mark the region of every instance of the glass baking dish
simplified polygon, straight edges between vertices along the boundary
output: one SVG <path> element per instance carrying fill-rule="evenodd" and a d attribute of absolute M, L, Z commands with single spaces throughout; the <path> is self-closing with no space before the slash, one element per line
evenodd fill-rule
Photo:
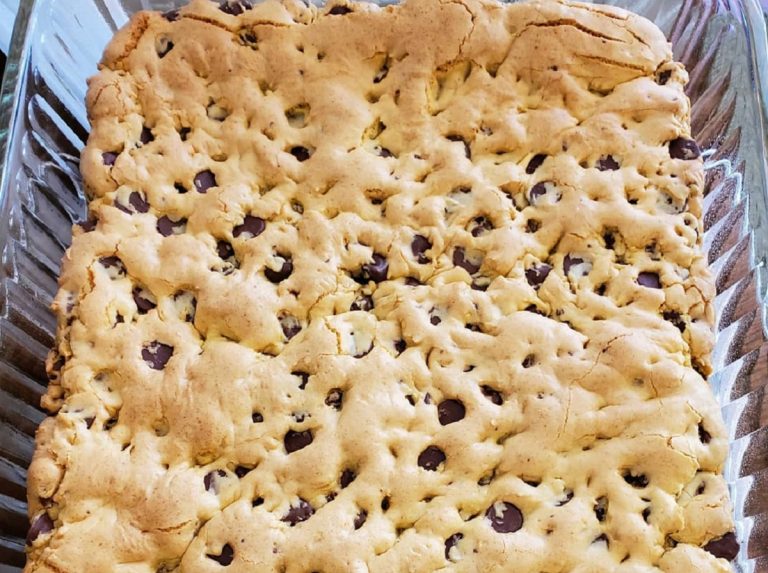
<path fill-rule="evenodd" d="M 46 383 L 44 362 L 54 336 L 55 322 L 49 306 L 56 290 L 59 263 L 70 241 L 71 225 L 83 217 L 85 205 L 77 159 L 89 131 L 84 103 L 87 78 L 93 74 L 109 37 L 140 9 L 169 10 L 185 2 L 181 0 L 22 0 L 0 100 L 0 409 L 0 573 L 19 571 L 24 565 L 24 539 L 28 525 L 25 507 L 25 472 L 33 451 L 35 429 L 44 416 L 38 405 Z M 657 23 L 672 41 L 675 55 L 689 67 L 693 133 L 706 153 L 705 245 L 716 280 L 716 343 L 713 360 L 715 371 L 710 379 L 730 432 L 731 452 L 724 473 L 730 485 L 741 552 L 734 564 L 736 571 L 768 573 L 768 341 L 764 300 L 768 252 L 766 132 L 768 85 L 768 48 L 765 16 L 757 0 L 614 0 L 603 2 L 634 10 Z"/>

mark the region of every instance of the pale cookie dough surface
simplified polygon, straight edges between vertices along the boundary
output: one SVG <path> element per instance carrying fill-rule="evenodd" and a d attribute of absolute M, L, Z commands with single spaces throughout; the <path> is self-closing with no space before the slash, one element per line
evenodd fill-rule
<path fill-rule="evenodd" d="M 658 28 L 622 10 L 549 0 L 505 6 L 484 0 L 408 0 L 399 8 L 354 4 L 315 9 L 290 0 L 260 4 L 195 0 L 175 14 L 140 13 L 112 41 L 87 96 L 93 130 L 81 161 L 91 209 L 65 258 L 56 305 L 60 329 L 44 405 L 57 415 L 42 424 L 30 477 L 31 533 L 27 573 L 286 573 L 485 572 L 548 573 L 729 571 L 733 524 L 722 470 L 728 440 L 709 386 L 713 288 L 701 250 L 702 162 L 689 134 L 686 76 Z"/>

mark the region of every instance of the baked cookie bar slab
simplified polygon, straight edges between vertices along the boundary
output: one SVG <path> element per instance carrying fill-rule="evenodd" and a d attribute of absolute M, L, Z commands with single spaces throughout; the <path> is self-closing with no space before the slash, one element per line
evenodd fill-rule
<path fill-rule="evenodd" d="M 27 573 L 456 572 L 725 572 L 737 548 L 722 469 L 728 439 L 709 386 L 713 287 L 701 249 L 702 163 L 689 131 L 689 104 L 683 90 L 687 77 L 659 30 L 642 18 L 614 8 L 551 0 L 506 4 L 485 0 L 408 0 L 399 6 L 336 3 L 320 9 L 289 0 L 262 3 L 195 0 L 176 12 L 140 12 L 111 42 L 87 95 L 92 132 L 81 163 L 91 207 L 64 261 L 55 307 L 59 326 L 44 406 L 56 415 L 42 423 L 29 476 L 31 520 Z"/>

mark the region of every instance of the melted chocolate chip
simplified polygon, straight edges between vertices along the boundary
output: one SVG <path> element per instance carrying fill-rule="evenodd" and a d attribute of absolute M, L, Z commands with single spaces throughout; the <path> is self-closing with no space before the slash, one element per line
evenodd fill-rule
<path fill-rule="evenodd" d="M 475 218 L 470 225 L 470 231 L 473 237 L 478 237 L 494 229 L 492 222 L 484 216 L 480 216 Z"/>
<path fill-rule="evenodd" d="M 102 155 L 102 161 L 105 166 L 112 166 L 114 165 L 119 154 L 114 152 L 103 152 Z"/>
<path fill-rule="evenodd" d="M 206 557 L 218 563 L 223 566 L 229 566 L 233 562 L 234 558 L 234 550 L 232 546 L 228 543 L 223 546 L 219 555 L 211 554 L 206 554 Z"/>
<path fill-rule="evenodd" d="M 156 227 L 158 231 L 162 236 L 166 237 L 183 233 L 186 227 L 187 220 L 184 218 L 175 221 L 164 215 L 158 219 Z"/>
<path fill-rule="evenodd" d="M 698 146 L 694 140 L 685 138 L 678 138 L 669 142 L 669 154 L 672 159 L 691 160 L 700 157 L 701 152 Z"/>
<path fill-rule="evenodd" d="M 604 155 L 599 158 L 596 164 L 597 169 L 601 171 L 612 171 L 617 170 L 621 167 L 612 155 Z"/>
<path fill-rule="evenodd" d="M 548 156 L 544 154 L 535 154 L 529 162 L 525 170 L 526 174 L 530 175 L 534 173 L 543 163 Z"/>
<path fill-rule="evenodd" d="M 132 291 L 133 299 L 137 307 L 139 314 L 145 314 L 155 308 L 157 305 L 150 297 L 153 296 L 144 289 L 140 287 L 135 287 Z"/>
<path fill-rule="evenodd" d="M 325 400 L 325 404 L 330 407 L 334 408 L 336 410 L 341 410 L 343 401 L 343 391 L 339 388 L 332 388 L 328 393 Z"/>
<path fill-rule="evenodd" d="M 492 528 L 499 533 L 512 533 L 517 531 L 523 526 L 523 517 L 522 513 L 514 504 L 505 501 L 495 503 L 487 509 L 485 516 L 489 521 Z"/>
<path fill-rule="evenodd" d="M 313 507 L 305 500 L 300 498 L 298 501 L 297 505 L 292 505 L 280 521 L 288 523 L 292 527 L 301 522 L 308 520 L 314 513 Z"/>
<path fill-rule="evenodd" d="M 311 430 L 298 431 L 290 430 L 284 435 L 284 446 L 287 453 L 289 454 L 305 448 L 313 442 L 313 435 Z"/>
<path fill-rule="evenodd" d="M 222 469 L 218 469 L 207 473 L 204 477 L 203 481 L 206 492 L 207 491 L 215 494 L 219 494 L 218 479 L 216 478 L 223 478 L 227 476 L 226 472 Z"/>
<path fill-rule="evenodd" d="M 330 11 L 328 13 L 331 15 L 345 15 L 352 12 L 352 10 L 348 7 L 346 6 L 339 5 L 332 7 Z"/>
<path fill-rule="evenodd" d="M 462 247 L 456 247 L 453 252 L 452 259 L 454 265 L 464 269 L 471 275 L 477 273 L 480 268 L 481 264 L 474 263 L 467 258 L 465 249 Z"/>
<path fill-rule="evenodd" d="M 649 483 L 647 476 L 645 474 L 641 474 L 635 475 L 630 472 L 626 472 L 623 477 L 626 483 L 630 485 L 635 488 L 641 489 L 646 487 Z"/>
<path fill-rule="evenodd" d="M 217 186 L 217 181 L 213 172 L 209 170 L 205 170 L 196 174 L 193 181 L 196 192 L 203 194 L 207 192 L 211 188 Z"/>
<path fill-rule="evenodd" d="M 154 141 L 154 136 L 150 128 L 143 126 L 140 136 L 140 142 L 144 145 Z"/>
<path fill-rule="evenodd" d="M 503 398 L 501 393 L 497 390 L 487 385 L 483 385 L 481 388 L 483 395 L 495 405 L 501 405 L 503 402 Z"/>
<path fill-rule="evenodd" d="M 712 437 L 710 433 L 702 426 L 704 425 L 700 423 L 698 426 L 698 434 L 700 441 L 704 444 L 710 443 Z"/>
<path fill-rule="evenodd" d="M 444 541 L 445 549 L 444 554 L 446 560 L 451 560 L 450 555 L 451 549 L 456 546 L 461 539 L 465 536 L 462 533 L 458 532 L 453 534 Z"/>
<path fill-rule="evenodd" d="M 597 499 L 593 509 L 596 517 L 599 522 L 604 522 L 607 514 L 608 505 L 608 501 L 606 497 L 601 497 Z"/>
<path fill-rule="evenodd" d="M 174 347 L 157 341 L 153 341 L 143 347 L 141 352 L 142 358 L 149 367 L 155 370 L 163 370 L 168 361 L 172 356 L 174 351 Z"/>
<path fill-rule="evenodd" d="M 339 482 L 342 489 L 348 487 L 355 479 L 357 477 L 355 472 L 350 469 L 345 469 L 342 473 Z"/>
<path fill-rule="evenodd" d="M 529 285 L 535 288 L 541 285 L 545 280 L 553 268 L 547 264 L 541 264 L 532 267 L 526 270 L 525 273 L 526 278 Z"/>
<path fill-rule="evenodd" d="M 265 277 L 271 282 L 277 284 L 288 278 L 293 273 L 293 265 L 291 257 L 283 257 L 283 262 L 281 268 L 277 271 L 270 268 L 266 267 L 264 271 Z"/>
<path fill-rule="evenodd" d="M 529 191 L 528 197 L 529 203 L 533 206 L 537 206 L 541 204 L 548 203 L 553 204 L 559 202 L 562 196 L 561 192 L 557 186 L 553 181 L 543 181 L 535 184 Z"/>
<path fill-rule="evenodd" d="M 361 295 L 355 299 L 350 308 L 351 311 L 363 311 L 370 312 L 374 307 L 374 303 L 372 297 L 369 295 Z"/>
<path fill-rule="evenodd" d="M 220 0 L 219 9 L 226 14 L 237 16 L 243 13 L 244 11 L 252 9 L 253 5 L 249 0 Z"/>
<path fill-rule="evenodd" d="M 301 146 L 293 146 L 288 152 L 295 157 L 299 162 L 303 162 L 307 160 L 311 157 L 312 153 L 308 148 Z"/>
<path fill-rule="evenodd" d="M 460 400 L 452 399 L 442 401 L 437 407 L 439 423 L 444 426 L 461 420 L 465 417 L 466 411 L 465 407 Z"/>
<path fill-rule="evenodd" d="M 661 286 L 660 278 L 658 274 L 653 272 L 642 272 L 638 274 L 637 282 L 639 285 L 644 287 L 656 289 L 660 289 L 662 285 Z"/>
<path fill-rule="evenodd" d="M 711 541 L 704 546 L 704 550 L 718 558 L 722 558 L 730 561 L 734 560 L 738 555 L 740 547 L 735 535 L 734 532 L 729 532 L 722 537 Z"/>
<path fill-rule="evenodd" d="M 356 530 L 360 529 L 364 524 L 367 518 L 368 513 L 364 510 L 360 510 L 356 516 L 353 523 L 355 531 Z"/>
<path fill-rule="evenodd" d="M 440 465 L 444 463 L 446 459 L 446 455 L 441 449 L 436 446 L 430 446 L 423 450 L 418 457 L 418 465 L 422 468 L 428 471 L 436 471 Z"/>
<path fill-rule="evenodd" d="M 412 254 L 416 259 L 419 264 L 425 264 L 429 262 L 429 258 L 424 253 L 433 247 L 431 243 L 425 236 L 416 234 L 413 239 L 411 245 Z"/>
<path fill-rule="evenodd" d="M 47 513 L 43 513 L 34 518 L 29 529 L 26 539 L 26 545 L 31 546 L 37 538 L 50 532 L 54 529 L 54 524 L 51 518 Z"/>
<path fill-rule="evenodd" d="M 245 239 L 258 237 L 265 229 L 266 225 L 264 220 L 262 218 L 250 215 L 246 215 L 244 218 L 243 223 L 234 227 L 233 231 L 233 235 L 236 239 L 243 235 Z M 292 262 L 291 264 L 291 270 L 292 268 Z"/>
<path fill-rule="evenodd" d="M 388 261 L 384 256 L 377 253 L 374 253 L 372 257 L 372 261 L 361 266 L 361 272 L 357 280 L 365 285 L 368 281 L 372 281 L 378 283 L 387 279 L 388 269 Z"/>

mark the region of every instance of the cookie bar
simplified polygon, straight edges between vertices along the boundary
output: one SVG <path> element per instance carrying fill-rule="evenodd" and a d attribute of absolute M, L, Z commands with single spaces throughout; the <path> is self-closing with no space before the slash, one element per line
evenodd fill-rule
<path fill-rule="evenodd" d="M 709 385 L 714 289 L 701 248 L 703 164 L 690 134 L 685 72 L 655 25 L 620 9 L 554 0 L 504 4 L 489 0 L 408 0 L 396 6 L 338 2 L 319 8 L 294 0 L 194 1 L 167 14 L 141 12 L 110 42 L 86 99 L 93 129 L 81 161 L 90 207 L 64 260 L 55 308 L 59 327 L 44 407 L 56 414 L 41 425 L 29 478 L 28 573 L 142 573 L 653 572 L 729 571 L 737 546 L 723 471 L 728 439 Z"/>

